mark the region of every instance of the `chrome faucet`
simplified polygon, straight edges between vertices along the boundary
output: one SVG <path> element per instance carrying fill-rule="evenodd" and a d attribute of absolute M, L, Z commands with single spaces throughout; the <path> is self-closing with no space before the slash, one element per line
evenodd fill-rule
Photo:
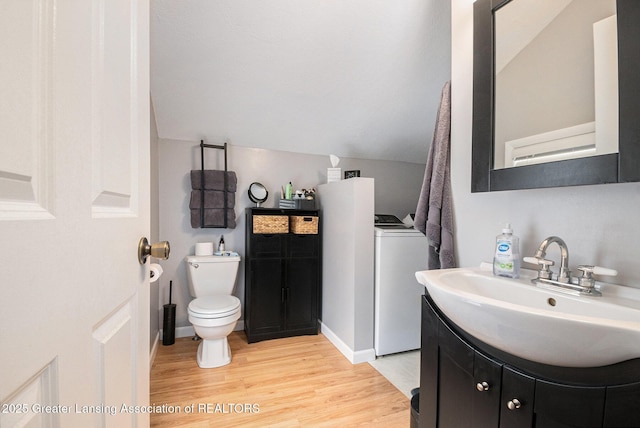
<path fill-rule="evenodd" d="M 547 250 L 550 244 L 555 243 L 559 246 L 561 254 L 561 260 L 560 269 L 557 277 L 557 281 L 563 283 L 569 283 L 571 279 L 571 272 L 569 269 L 569 257 L 568 248 L 565 242 L 560 238 L 556 236 L 552 236 L 543 240 L 536 252 L 534 257 L 539 260 L 538 263 L 544 267 L 539 273 L 543 274 L 538 276 L 545 279 L 551 279 L 551 273 L 548 269 L 548 266 L 552 266 L 554 262 L 546 263 L 540 263 L 543 262 L 550 262 L 545 259 Z"/>
<path fill-rule="evenodd" d="M 597 296 L 601 295 L 600 291 L 596 289 L 592 274 L 601 275 L 608 275 L 613 276 L 617 275 L 617 271 L 597 266 L 585 265 L 578 266 L 578 270 L 582 272 L 582 276 L 572 282 L 571 273 L 569 269 L 569 259 L 568 248 L 565 242 L 560 238 L 556 236 L 551 236 L 543 240 L 536 252 L 534 257 L 523 257 L 525 262 L 540 265 L 537 278 L 531 281 L 538 286 L 548 286 L 559 287 L 567 292 L 574 294 Z M 554 265 L 553 261 L 545 259 L 547 249 L 552 243 L 556 243 L 559 247 L 561 256 L 560 269 L 556 279 L 552 277 L 552 271 L 548 268 Z"/>

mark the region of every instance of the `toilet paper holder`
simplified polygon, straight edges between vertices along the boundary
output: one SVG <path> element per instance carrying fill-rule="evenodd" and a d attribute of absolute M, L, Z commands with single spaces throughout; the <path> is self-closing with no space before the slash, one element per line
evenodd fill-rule
<path fill-rule="evenodd" d="M 139 242 L 138 247 L 138 260 L 140 264 L 145 264 L 147 259 L 149 256 L 160 259 L 165 260 L 169 258 L 170 250 L 170 245 L 168 241 L 163 241 L 156 243 L 150 245 L 146 237 L 142 237 Z"/>

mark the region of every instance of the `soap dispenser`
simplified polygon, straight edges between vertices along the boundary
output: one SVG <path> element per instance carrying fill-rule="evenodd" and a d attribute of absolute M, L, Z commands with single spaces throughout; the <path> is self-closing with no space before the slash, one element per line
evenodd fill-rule
<path fill-rule="evenodd" d="M 503 229 L 501 234 L 496 237 L 496 243 L 493 267 L 493 275 L 513 278 L 519 278 L 520 262 L 519 238 L 513 234 L 513 230 L 510 223 L 507 223 Z"/>
<path fill-rule="evenodd" d="M 219 242 L 218 247 L 218 252 L 223 252 L 225 251 L 225 247 L 224 236 L 222 235 Z"/>

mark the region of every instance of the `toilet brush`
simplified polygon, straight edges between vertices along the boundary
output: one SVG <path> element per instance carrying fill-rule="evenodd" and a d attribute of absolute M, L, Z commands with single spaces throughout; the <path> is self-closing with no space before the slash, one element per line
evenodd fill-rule
<path fill-rule="evenodd" d="M 169 303 L 164 305 L 163 330 L 163 345 L 171 345 L 175 343 L 175 325 L 176 305 L 171 303 L 172 295 L 172 281 L 170 281 L 169 290 Z"/>

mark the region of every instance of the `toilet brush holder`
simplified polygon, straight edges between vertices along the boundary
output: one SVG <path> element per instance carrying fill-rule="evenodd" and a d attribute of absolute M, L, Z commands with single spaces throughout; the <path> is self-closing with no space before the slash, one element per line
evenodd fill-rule
<path fill-rule="evenodd" d="M 173 345 L 175 342 L 175 326 L 176 304 L 163 304 L 164 309 L 163 324 L 163 338 L 162 342 L 165 346 L 169 345 Z"/>
<path fill-rule="evenodd" d="M 170 281 L 169 290 L 169 303 L 164 305 L 163 322 L 163 345 L 173 345 L 175 342 L 175 326 L 176 308 L 176 304 L 171 304 L 172 292 L 172 281 Z"/>

